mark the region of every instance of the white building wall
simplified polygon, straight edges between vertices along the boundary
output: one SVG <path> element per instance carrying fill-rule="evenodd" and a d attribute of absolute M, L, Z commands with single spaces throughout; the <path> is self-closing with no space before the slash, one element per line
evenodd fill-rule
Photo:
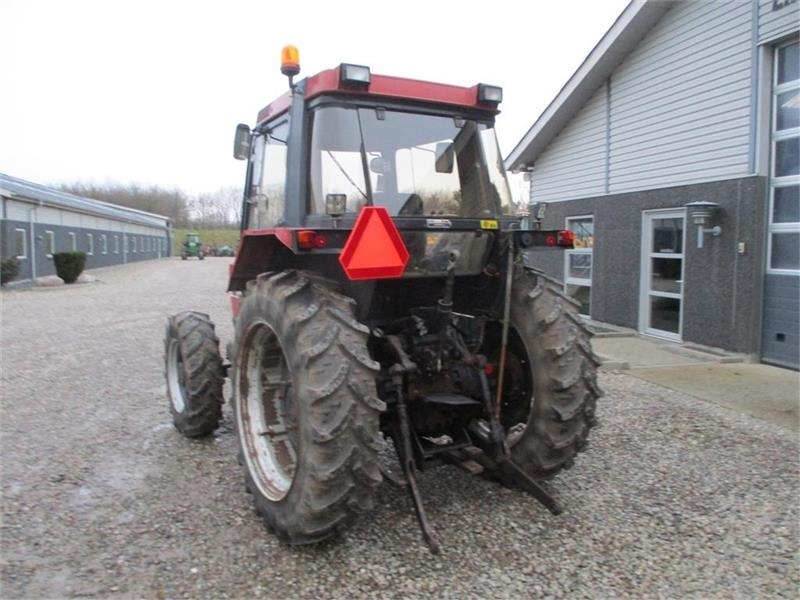
<path fill-rule="evenodd" d="M 747 176 L 749 171 L 752 38 L 752 5 L 747 2 L 690 2 L 679 3 L 672 8 L 616 70 L 611 77 L 609 193 L 615 193 Z"/>
<path fill-rule="evenodd" d="M 55 208 L 44 206 L 36 206 L 36 221 L 41 224 L 60 225 L 62 224 L 62 211 Z"/>
<path fill-rule="evenodd" d="M 553 141 L 536 162 L 530 178 L 531 185 L 530 190 L 531 197 L 539 201 L 555 201 L 563 199 L 597 195 L 605 193 L 607 117 L 606 89 L 603 85 Z"/>
<path fill-rule="evenodd" d="M 98 229 L 98 221 L 97 217 L 89 215 L 80 215 L 80 221 L 81 227 L 87 229 Z"/>
<path fill-rule="evenodd" d="M 81 228 L 81 223 L 80 216 L 79 214 L 66 211 L 62 211 L 62 225 L 69 227 L 74 227 Z"/>
<path fill-rule="evenodd" d="M 758 37 L 759 43 L 772 42 L 797 31 L 800 20 L 800 4 L 795 0 L 759 0 L 759 24 Z"/>
<path fill-rule="evenodd" d="M 30 218 L 30 211 L 31 205 L 25 203 L 9 200 L 6 205 L 6 220 L 23 221 L 28 221 Z"/>
<path fill-rule="evenodd" d="M 607 83 L 601 87 L 536 160 L 531 175 L 531 200 L 555 201 L 743 177 L 750 174 L 752 80 L 754 4 L 746 1 L 714 2 L 687 0 L 672 7 L 615 70 Z"/>

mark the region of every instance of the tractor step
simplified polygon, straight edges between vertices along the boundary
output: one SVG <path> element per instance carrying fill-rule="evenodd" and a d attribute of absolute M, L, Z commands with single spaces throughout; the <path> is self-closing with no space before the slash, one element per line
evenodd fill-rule
<path fill-rule="evenodd" d="M 427 394 L 420 399 L 426 404 L 440 405 L 449 408 L 467 406 L 482 406 L 481 402 L 465 395 L 448 393 L 437 393 L 433 394 Z"/>

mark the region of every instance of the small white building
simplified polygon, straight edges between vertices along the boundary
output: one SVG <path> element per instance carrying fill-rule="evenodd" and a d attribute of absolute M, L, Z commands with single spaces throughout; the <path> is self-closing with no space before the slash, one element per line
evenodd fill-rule
<path fill-rule="evenodd" d="M 81 251 L 86 254 L 86 269 L 164 257 L 171 253 L 172 225 L 167 217 L 95 200 L 80 197 L 0 173 L 0 198 L 2 205 L 0 215 L 0 257 L 17 257 L 21 266 L 17 281 L 55 274 L 52 256 L 53 252 Z"/>
<path fill-rule="evenodd" d="M 574 229 L 580 246 L 558 261 L 542 257 L 546 269 L 567 282 L 567 290 L 582 302 L 584 312 L 599 321 L 635 328 L 644 334 L 747 353 L 774 364 L 797 368 L 800 364 L 800 43 L 800 3 L 796 0 L 633 0 L 506 159 L 507 170 L 528 173 L 531 202 L 547 202 L 544 227 Z"/>

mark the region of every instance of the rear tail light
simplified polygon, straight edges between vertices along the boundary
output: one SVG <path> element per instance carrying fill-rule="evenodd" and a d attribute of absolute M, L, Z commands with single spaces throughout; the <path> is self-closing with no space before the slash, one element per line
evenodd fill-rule
<path fill-rule="evenodd" d="M 297 246 L 301 249 L 322 249 L 326 248 L 328 244 L 328 240 L 326 236 L 311 230 L 301 230 L 296 233 Z"/>
<path fill-rule="evenodd" d="M 574 233 L 570 230 L 531 230 L 521 232 L 519 236 L 519 244 L 521 248 L 539 247 L 543 246 L 553 248 L 574 248 Z"/>
<path fill-rule="evenodd" d="M 562 230 L 557 233 L 557 245 L 561 247 L 572 248 L 574 247 L 574 232 L 570 230 Z"/>

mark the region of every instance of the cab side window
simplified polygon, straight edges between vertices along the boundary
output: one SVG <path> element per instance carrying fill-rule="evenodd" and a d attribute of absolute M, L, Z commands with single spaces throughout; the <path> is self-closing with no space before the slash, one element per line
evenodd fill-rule
<path fill-rule="evenodd" d="M 250 190 L 248 198 L 248 227 L 252 229 L 264 229 L 281 225 L 284 217 L 285 201 L 287 143 L 289 132 L 289 121 L 285 120 L 266 131 L 254 139 L 252 155 L 252 174 Z"/>

